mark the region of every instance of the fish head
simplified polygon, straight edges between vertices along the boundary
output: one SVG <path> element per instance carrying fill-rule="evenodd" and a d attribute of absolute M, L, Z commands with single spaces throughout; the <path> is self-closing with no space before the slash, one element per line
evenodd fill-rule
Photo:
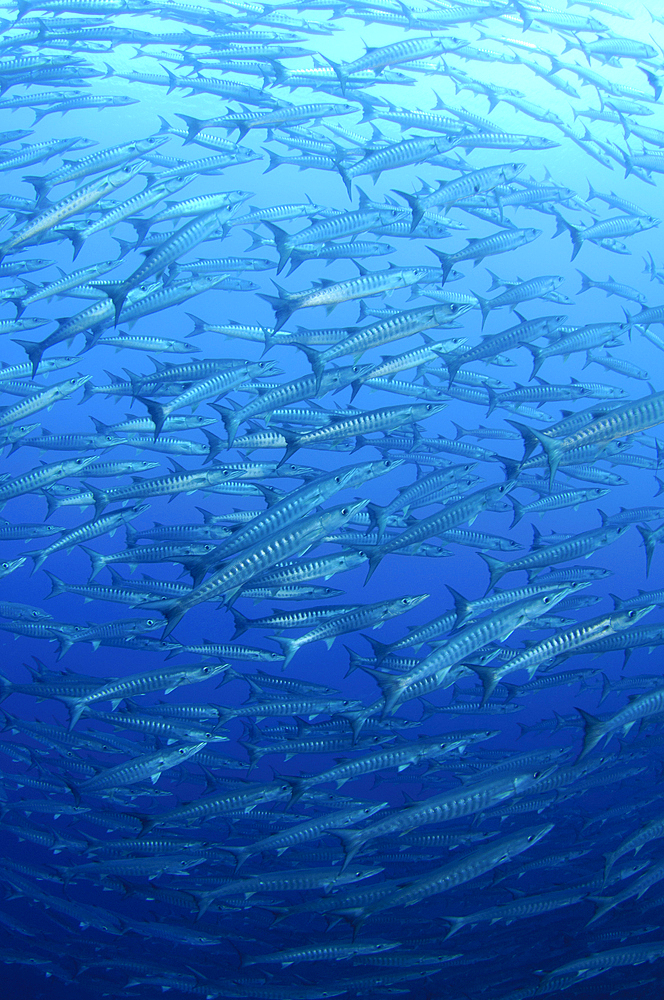
<path fill-rule="evenodd" d="M 622 631 L 632 627 L 653 610 L 657 605 L 648 605 L 643 607 L 633 608 L 623 611 L 616 611 L 609 616 L 611 626 L 613 631 Z"/>
<path fill-rule="evenodd" d="M 158 148 L 170 139 L 168 135 L 153 135 L 137 141 L 134 146 L 138 153 L 150 152 Z"/>

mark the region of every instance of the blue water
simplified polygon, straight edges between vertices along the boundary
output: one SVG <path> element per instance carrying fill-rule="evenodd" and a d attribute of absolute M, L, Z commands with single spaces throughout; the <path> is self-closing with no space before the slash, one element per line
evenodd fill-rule
<path fill-rule="evenodd" d="M 584 889 L 578 902 L 569 907 L 507 924 L 480 923 L 457 933 L 446 943 L 447 916 L 464 915 L 525 896 L 573 888 L 603 874 L 604 856 L 660 812 L 659 800 L 661 716 L 632 729 L 625 742 L 612 738 L 604 751 L 607 769 L 633 768 L 625 778 L 582 792 L 565 785 L 536 812 L 478 815 L 420 828 L 414 833 L 491 832 L 502 837 L 526 827 L 549 823 L 554 827 L 534 849 L 444 894 L 434 894 L 413 906 L 380 910 L 355 932 L 348 921 L 326 920 L 322 912 L 330 896 L 319 889 L 234 897 L 225 912 L 210 911 L 197 923 L 195 908 L 179 908 L 164 896 L 153 901 L 147 879 L 116 882 L 68 880 L 71 870 L 94 859 L 69 849 L 58 853 L 18 836 L 6 826 L 23 823 L 33 831 L 55 831 L 94 842 L 137 836 L 137 829 L 111 831 L 78 817 L 25 814 L 16 809 L 5 810 L 0 827 L 3 858 L 33 866 L 25 876 L 43 893 L 106 909 L 122 920 L 140 921 L 147 928 L 160 922 L 190 930 L 195 927 L 218 938 L 218 947 L 195 947 L 125 930 L 121 936 L 108 936 L 45 907 L 12 882 L 12 870 L 0 867 L 0 877 L 6 897 L 0 904 L 0 912 L 30 929 L 34 938 L 0 927 L 0 954 L 7 997 L 87 998 L 99 995 L 152 997 L 161 995 L 162 983 L 150 983 L 158 965 L 164 975 L 194 976 L 186 985 L 191 996 L 261 996 L 260 987 L 282 988 L 284 998 L 305 987 L 338 995 L 382 997 L 396 991 L 423 1000 L 435 997 L 507 998 L 535 995 L 541 975 L 591 953 L 659 941 L 657 930 L 663 898 L 657 883 L 639 899 L 632 897 L 586 929 L 593 914 L 593 898 L 603 894 L 601 882 Z M 518 752 L 559 748 L 569 755 L 563 766 L 572 763 L 581 747 L 582 733 L 580 726 L 554 727 L 555 714 L 571 717 L 576 705 L 593 714 L 614 713 L 626 704 L 628 695 L 643 693 L 644 688 L 617 691 L 599 706 L 600 676 L 586 688 L 556 686 L 515 699 L 522 708 L 512 714 L 435 714 L 414 698 L 398 710 L 394 717 L 418 724 L 402 731 L 403 740 L 461 730 L 486 728 L 499 731 L 491 741 L 471 745 L 463 757 L 446 757 L 429 772 L 424 764 L 398 774 L 394 769 L 352 781 L 337 792 L 330 783 L 321 786 L 330 796 L 327 802 L 301 803 L 286 812 L 282 801 L 264 807 L 272 814 L 254 821 L 251 812 L 230 822 L 222 819 L 172 832 L 220 846 L 250 843 L 282 828 L 281 821 L 295 813 L 303 821 L 340 806 L 339 795 L 400 809 L 412 799 L 419 801 L 483 776 L 482 768 Z M 536 241 L 505 255 L 487 258 L 475 268 L 470 260 L 455 265 L 463 276 L 445 288 L 491 297 L 489 268 L 506 281 L 524 280 L 544 274 L 564 277 L 558 290 L 572 301 L 563 304 L 534 299 L 517 307 L 524 318 L 563 313 L 570 328 L 592 323 L 623 323 L 623 307 L 635 314 L 640 306 L 596 289 L 580 294 L 578 268 L 600 282 L 611 278 L 642 291 L 650 308 L 663 302 L 659 283 L 643 270 L 649 253 L 662 269 L 658 227 L 623 239 L 629 252 L 619 255 L 586 241 L 573 263 L 568 233 L 554 237 L 556 226 L 553 216 L 523 208 L 507 208 L 505 214 L 517 227 L 535 226 L 543 231 Z M 657 172 L 651 173 L 651 185 L 635 175 L 625 177 L 618 163 L 606 168 L 565 137 L 553 124 L 537 121 L 501 102 L 490 113 L 486 98 L 464 90 L 457 94 L 453 82 L 440 68 L 419 72 L 396 66 L 417 82 L 408 88 L 377 82 L 370 94 L 411 110 L 433 108 L 437 99 L 486 117 L 497 127 L 515 133 L 542 136 L 560 143 L 556 148 L 542 151 L 477 149 L 462 155 L 472 169 L 508 162 L 525 163 L 520 177 L 570 187 L 584 200 L 589 187 L 632 201 L 652 215 L 664 220 L 664 209 Z M 263 129 L 251 130 L 241 143 L 262 157 L 242 166 L 230 166 L 220 175 L 197 176 L 176 199 L 237 188 L 254 194 L 235 214 L 241 215 L 252 206 L 267 207 L 307 200 L 340 212 L 358 208 L 358 185 L 377 203 L 401 190 L 408 192 L 456 177 L 452 170 L 426 163 L 385 171 L 375 184 L 365 176 L 354 182 L 352 203 L 336 170 L 300 170 L 285 164 L 266 174 L 267 150 L 294 155 Z M 487 568 L 474 547 L 448 543 L 450 555 L 441 559 L 388 554 L 365 587 L 365 565 L 326 581 L 345 593 L 327 604 L 368 603 L 403 595 L 427 593 L 430 597 L 405 616 L 393 619 L 372 635 L 386 644 L 404 637 L 407 627 L 424 624 L 454 607 L 446 583 L 470 599 L 483 596 L 489 583 Z M 93 79 L 87 93 L 130 95 L 141 102 L 130 107 L 72 111 L 63 117 L 51 115 L 37 126 L 28 143 L 78 135 L 94 139 L 100 148 L 153 134 L 159 126 L 158 115 L 179 126 L 178 113 L 207 119 L 241 107 L 208 93 L 184 97 L 184 93 L 113 77 Z M 273 324 L 273 310 L 257 293 L 274 294 L 271 277 L 290 292 L 308 289 L 320 278 L 339 281 L 356 276 L 357 268 L 347 259 L 326 265 L 323 261 L 306 261 L 290 276 L 272 271 L 245 271 L 242 276 L 260 287 L 248 292 L 211 291 L 187 303 L 139 320 L 131 333 L 186 339 L 193 332 L 189 312 L 211 324 Z M 26 683 L 30 677 L 23 665 L 38 656 L 49 671 L 65 670 L 105 679 L 158 669 L 164 663 L 163 654 L 76 643 L 59 662 L 55 644 L 0 631 L 0 672 L 11 682 Z M 648 577 L 641 536 L 633 524 L 620 539 L 577 564 L 607 568 L 613 575 L 593 582 L 584 593 L 602 597 L 602 602 L 569 615 L 581 619 L 611 611 L 610 593 L 628 599 L 640 589 L 656 590 L 663 586 L 662 553 L 656 549 Z M 447 955 L 438 965 L 411 968 L 413 976 L 397 983 L 379 977 L 396 969 L 344 959 L 299 963 L 282 968 L 278 963 L 241 966 L 238 951 L 252 958 L 281 950 L 333 943 L 349 944 L 353 941 L 400 942 L 393 954 Z M 601 107 L 596 90 L 565 74 L 581 93 L 578 102 L 568 98 L 523 67 L 453 54 L 445 57 L 451 69 L 462 69 L 484 83 L 518 90 L 529 100 L 557 114 L 572 128 L 575 110 Z M 329 651 L 321 642 L 305 646 L 295 655 L 284 676 L 328 685 L 369 706 L 380 694 L 372 677 L 358 669 L 348 675 L 348 655 L 343 645 L 370 656 L 369 645 L 359 632 L 338 637 Z M 141 614 L 128 606 L 97 601 L 87 603 L 71 594 L 47 601 L 51 586 L 43 569 L 32 574 L 31 560 L 0 581 L 0 599 L 41 606 L 61 622 L 88 625 Z M 453 850 L 442 848 L 425 851 L 396 836 L 370 844 L 354 863 L 382 868 L 365 885 L 395 879 L 402 885 L 422 878 L 441 865 L 452 863 L 481 846 L 470 843 Z M 14 693 L 1 705 L 11 717 L 3 737 L 44 755 L 32 769 L 4 754 L 0 759 L 3 776 L 49 777 L 65 749 L 47 751 L 22 731 L 11 733 L 11 719 L 68 727 L 68 711 L 63 703 Z M 589 503 L 539 516 L 527 515 L 511 529 L 512 511 L 481 513 L 472 528 L 512 538 L 525 547 L 515 555 L 520 556 L 531 546 L 534 525 L 543 532 L 580 533 L 600 526 L 597 504 Z M 339 62 L 359 57 L 367 46 L 383 46 L 427 31 L 363 22 L 354 16 L 334 18 L 334 35 L 301 34 L 296 42 Z M 427 245 L 451 254 L 464 246 L 469 238 L 484 238 L 498 229 L 453 205 L 448 216 L 467 227 L 441 239 L 381 237 L 396 249 L 388 256 L 359 261 L 369 269 L 437 264 Z M 221 792 L 229 781 L 265 785 L 282 776 L 313 775 L 358 752 L 349 741 L 346 749 L 328 754 L 266 754 L 250 772 L 219 767 L 208 779 Z M 153 499 L 134 526 L 199 522 L 198 506 L 220 516 L 235 509 L 263 511 L 262 499 L 201 492 Z M 124 413 L 143 414 L 141 403 L 96 396 L 81 405 L 81 392 L 34 418 L 52 433 L 92 432 L 91 415 L 109 424 L 124 419 Z M 661 996 L 661 964 L 646 965 L 629 962 L 592 980 L 560 984 L 571 999 L 608 995 L 619 988 L 625 997 Z M 138 813 L 162 812 L 207 793 L 205 774 L 193 758 L 181 769 L 165 773 L 154 787 L 164 795 L 152 801 L 145 795 L 130 804 L 94 801 L 92 807 Z M 104 230 L 90 238 L 73 266 L 71 245 L 66 241 L 27 248 L 25 257 L 44 256 L 53 261 L 50 269 L 25 275 L 31 281 L 56 280 L 56 266 L 66 271 L 117 256 L 115 236 L 132 241 L 132 227 L 122 222 L 113 233 Z M 340 868 L 344 855 L 337 839 L 329 835 L 285 854 L 254 855 L 239 872 L 246 876 L 319 867 Z M 548 425 L 497 408 L 489 417 L 483 407 L 451 398 L 445 411 L 421 424 L 423 435 L 455 438 L 454 422 L 465 428 L 507 428 L 506 417 L 543 430 Z M 124 370 L 148 374 L 154 369 L 146 353 L 98 346 L 78 358 L 76 366 L 41 380 L 46 386 L 75 372 L 91 375 L 93 385 L 108 383 L 108 372 L 124 378 Z M 628 485 L 612 487 L 598 506 L 610 516 L 626 508 L 658 505 L 656 470 L 611 464 L 599 455 L 595 467 L 619 472 Z M 624 388 L 634 400 L 648 393 L 648 383 L 629 379 L 593 364 L 585 367 L 585 352 L 545 360 L 539 375 L 549 383 L 566 384 L 571 378 Z M 572 656 L 560 665 L 560 670 L 590 668 L 603 671 L 613 682 L 625 676 L 661 674 L 661 646 L 652 651 L 639 647 L 623 666 L 623 652 Z M 192 703 L 238 708 L 250 695 L 245 681 L 235 679 L 219 687 L 216 681 L 141 697 L 140 705 Z M 233 634 L 233 616 L 212 604 L 201 604 L 187 613 L 172 635 L 182 643 L 229 642 Z M 614 82 L 642 93 L 652 114 L 633 119 L 652 128 L 664 128 L 664 118 L 637 60 L 624 59 L 621 66 L 604 65 L 594 58 L 591 67 Z M 136 51 L 131 45 L 120 44 L 104 52 L 81 53 L 98 69 L 109 62 L 117 74 L 130 70 L 161 74 L 159 52 L 166 53 L 166 45 Z M 662 391 L 662 352 L 635 327 L 610 354 L 647 370 L 653 390 Z M 159 876 L 153 886 L 186 892 L 189 885 L 213 878 L 220 884 L 235 877 L 231 855 L 213 852 L 186 876 Z M 201 351 L 193 359 L 224 357 L 253 361 L 262 357 L 262 345 L 207 332 L 191 340 Z M 455 331 L 432 331 L 433 337 L 462 336 L 474 347 L 482 334 L 494 334 L 519 322 L 515 314 L 501 308 L 491 313 L 482 331 L 480 310 L 468 311 Z M 390 503 L 398 488 L 410 483 L 420 473 L 407 461 L 398 470 L 331 501 L 348 503 L 356 494 L 382 505 Z M 358 326 L 358 302 L 341 303 L 328 317 L 322 308 L 296 311 L 284 329 Z M 623 20 L 598 11 L 596 16 L 618 34 L 664 45 L 664 28 L 634 4 L 635 20 Z M 200 31 L 183 6 L 181 17 L 113 15 L 107 23 L 144 31 Z M 493 19 L 486 21 L 487 30 L 560 53 L 566 40 L 558 31 L 522 30 L 521 24 Z M 367 446 L 354 453 L 301 449 L 293 460 L 321 470 L 379 458 L 379 451 Z M 186 258 L 246 256 L 250 240 L 243 225 L 233 225 L 224 239 L 214 239 L 195 248 Z M 509 350 L 513 368 L 475 363 L 471 369 L 501 380 L 509 387 L 529 382 L 533 363 L 524 347 Z M 79 547 L 50 556 L 45 568 L 70 583 L 84 583 L 90 574 L 90 560 Z M 1 514 L 11 522 L 42 522 L 46 515 L 45 499 L 35 492 L 10 501 Z M 278 380 L 285 382 L 311 373 L 305 354 L 292 347 L 276 346 L 266 356 L 283 370 Z M 228 739 L 218 751 L 246 763 L 246 738 L 258 738 L 254 723 L 234 718 L 225 729 Z M 79 312 L 90 300 L 69 297 L 34 304 L 24 314 L 53 320 Z M 32 197 L 32 189 L 21 177 L 55 170 L 60 158 L 3 175 L 3 193 Z M 409 288 L 396 291 L 387 298 L 367 298 L 366 307 L 407 309 L 431 303 L 422 287 L 420 296 L 411 299 Z M 149 475 L 164 475 L 171 470 L 166 456 L 120 445 L 100 457 L 101 461 L 142 458 L 161 462 Z M 407 404 L 413 399 L 363 387 L 353 403 L 363 409 Z M 40 457 L 36 448 L 20 448 L 6 458 L 3 471 L 13 478 L 35 467 Z M 11 365 L 25 361 L 25 353 L 12 339 L 38 340 L 55 329 L 51 326 L 23 334 L 5 336 L 2 360 Z M 269 614 L 273 608 L 296 610 L 310 605 L 267 600 L 256 605 L 240 596 L 237 609 L 250 618 Z M 300 103 L 340 99 L 303 87 L 292 92 L 277 86 L 267 91 L 285 101 Z M 169 156 L 186 158 L 211 155 L 213 151 L 172 138 L 159 152 Z M 587 852 L 580 858 L 520 874 L 521 865 L 572 849 Z M 61 507 L 48 521 L 69 528 L 85 522 L 92 508 Z M 421 345 L 419 336 L 367 352 L 361 361 L 378 363 L 384 353 L 393 356 Z M 620 125 L 590 121 L 591 132 L 600 140 L 627 148 Z M 478 440 L 478 445 L 519 461 L 523 453 L 522 441 Z M 477 487 L 502 481 L 505 472 L 498 461 L 480 462 L 473 471 L 484 479 Z M 126 546 L 123 529 L 113 535 L 91 540 L 89 548 L 106 553 L 118 552 Z M 560 419 L 561 410 L 581 410 L 594 400 L 543 404 L 542 411 L 551 421 Z M 24 109 L 2 115 L 2 129 L 31 127 L 33 112 Z M 274 907 L 293 907 L 319 899 L 321 912 L 301 912 L 275 923 Z M 2 558 L 9 561 L 41 546 L 39 542 L 2 542 Z M 278 648 L 268 631 L 251 630 L 238 641 L 273 651 Z M 375 118 L 383 136 L 393 142 L 426 133 L 419 129 L 401 133 L 399 126 Z M 162 564 L 139 567 L 151 576 L 170 581 L 179 578 L 180 566 Z M 654 867 L 662 863 L 662 843 L 654 839 L 635 858 Z M 516 649 L 551 632 L 519 630 L 504 643 Z M 83 759 L 101 767 L 125 761 L 122 754 L 104 758 L 80 749 L 72 760 Z M 329 121 L 360 131 L 370 141 L 370 129 L 358 113 Z M 229 18 L 229 28 L 247 25 L 240 12 L 220 4 L 202 5 Z M 28 786 L 20 789 L 9 779 L 4 784 L 10 802 L 43 794 Z M 280 677 L 279 664 L 235 662 L 231 665 L 239 672 L 253 674 L 256 666 Z M 563 206 L 559 209 L 571 224 L 591 224 L 589 213 Z M 134 250 L 111 277 L 126 278 L 141 260 Z M 326 408 L 348 408 L 351 390 L 320 400 Z M 433 706 L 448 707 L 455 693 L 446 686 L 429 696 Z M 479 33 L 464 22 L 449 32 L 476 45 Z M 475 677 L 471 673 L 458 682 L 462 693 L 479 699 Z M 108 725 L 82 720 L 73 732 L 113 732 Z M 203 73 L 260 86 L 256 78 L 215 72 L 205 65 Z M 329 11 L 285 9 L 290 16 L 328 19 Z M 139 177 L 114 195 L 122 200 L 140 191 L 144 181 Z M 558 475 L 557 485 L 581 490 L 596 485 Z M 605 825 L 599 825 L 606 809 L 638 805 L 631 814 L 615 814 Z M 648 443 L 636 437 L 628 454 L 656 455 Z M 70 349 L 62 344 L 45 355 L 77 353 L 85 346 L 80 335 Z M 499 588 L 523 585 L 525 574 L 509 574 L 498 583 Z M 278 462 L 282 451 L 258 450 L 250 458 Z M 590 203 L 601 219 L 618 214 L 596 199 Z M 122 962 L 148 962 L 151 973 L 129 972 Z M 295 489 L 300 480 L 267 479 L 274 488 Z M 285 61 L 289 68 L 312 68 L 312 57 Z M 324 121 L 306 126 L 318 136 L 330 137 Z M 169 996 L 187 995 L 184 984 L 171 980 Z M 121 733 L 134 738 L 141 753 L 153 750 L 139 734 Z M 563 58 L 588 66 L 583 53 L 574 49 Z M 304 227 L 304 220 L 280 222 L 290 234 Z M 45 13 L 45 21 L 82 16 L 74 7 L 70 15 Z M 229 399 L 242 406 L 250 395 L 237 389 Z M 419 519 L 440 508 L 436 504 L 411 512 Z M 263 246 L 254 255 L 276 260 L 274 249 Z M 71 454 L 47 452 L 40 458 L 50 463 Z M 642 624 L 661 622 L 661 607 L 657 607 Z M 35 867 L 61 880 L 36 881 Z M 187 469 L 199 468 L 200 460 L 176 457 Z M 239 461 L 242 455 L 232 450 L 220 454 L 220 460 Z M 608 893 L 620 892 L 637 873 L 610 887 Z M 481 43 L 496 53 L 513 49 L 489 41 Z M 10 87 L 6 96 L 30 93 L 25 85 Z M 330 544 L 312 550 L 312 556 L 339 550 Z M 179 364 L 187 355 L 160 355 L 160 359 Z M 517 494 L 524 504 L 537 498 L 522 488 Z M 4 304 L 0 319 L 12 319 L 13 307 Z M 189 431 L 181 436 L 202 442 L 201 432 Z M 508 682 L 525 683 L 524 673 L 508 676 Z M 199 660 L 186 653 L 168 663 Z M 54 189 L 56 199 L 72 191 L 72 187 Z M 632 152 L 641 153 L 641 142 L 630 138 Z M 551 720 L 550 727 L 528 730 L 543 720 Z M 661 63 L 661 54 L 646 63 L 651 69 Z M 273 719 L 257 723 L 265 735 Z M 13 405 L 18 397 L 4 395 L 2 404 Z M 106 570 L 94 582 L 111 583 Z M 213 415 L 205 402 L 195 412 Z M 29 961 L 36 956 L 44 964 L 32 969 Z M 131 581 L 128 567 L 119 564 L 118 570 Z M 18 278 L 6 278 L 1 287 L 13 286 Z M 399 374 L 397 378 L 416 379 L 413 371 Z M 417 652 L 406 649 L 405 654 L 422 656 L 430 647 Z M 210 430 L 224 436 L 220 421 Z M 250 227 L 267 238 L 265 226 Z M 156 228 L 165 235 L 171 231 L 167 224 Z M 631 853 L 620 860 L 624 866 L 632 861 Z M 658 433 L 656 428 L 646 431 L 649 440 Z M 287 717 L 278 721 L 292 726 L 295 720 Z M 586 7 L 573 7 L 574 13 L 586 13 Z M 4 237 L 14 225 L 9 216 Z M 367 233 L 357 239 L 382 239 Z M 94 480 L 100 485 L 117 485 L 103 480 Z"/>

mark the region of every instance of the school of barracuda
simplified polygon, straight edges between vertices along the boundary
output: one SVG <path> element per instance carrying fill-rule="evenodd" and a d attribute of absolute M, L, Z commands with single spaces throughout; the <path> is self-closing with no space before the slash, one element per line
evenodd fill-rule
<path fill-rule="evenodd" d="M 509 0 L 319 0 L 261 3 L 245 0 L 21 0 L 3 5 L 0 27 L 0 210 L 1 443 L 8 457 L 0 480 L 1 612 L 0 960 L 8 977 L 26 976 L 21 996 L 318 999 L 337 996 L 512 1000 L 561 992 L 571 997 L 660 997 L 664 952 L 664 804 L 661 800 L 664 707 L 661 477 L 664 410 L 659 177 L 664 171 L 664 10 L 659 4 Z M 332 328 L 321 306 L 345 319 Z M 244 190 L 263 171 L 260 191 Z"/>

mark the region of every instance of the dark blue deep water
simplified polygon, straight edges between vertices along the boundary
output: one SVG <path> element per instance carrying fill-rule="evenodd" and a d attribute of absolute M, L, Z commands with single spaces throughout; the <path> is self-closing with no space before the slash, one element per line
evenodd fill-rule
<path fill-rule="evenodd" d="M 664 7 L 660 4 L 402 1 L 292 3 L 23 0 L 5 5 L 0 22 L 0 392 L 0 560 L 0 955 L 3 998 L 186 997 L 310 998 L 407 996 L 422 1000 L 512 1000 L 564 991 L 568 997 L 664 997 L 663 660 L 664 320 L 661 175 L 664 171 Z"/>

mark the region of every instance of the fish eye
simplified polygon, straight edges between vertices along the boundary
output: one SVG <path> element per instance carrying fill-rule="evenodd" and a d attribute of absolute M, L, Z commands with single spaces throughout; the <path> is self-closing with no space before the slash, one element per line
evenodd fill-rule
<path fill-rule="evenodd" d="M 401 602 L 403 605 L 407 605 L 410 603 L 408 598 L 403 598 Z"/>
<path fill-rule="evenodd" d="M 426 410 L 429 411 L 431 411 L 433 408 L 432 404 L 427 404 L 426 406 Z"/>
<path fill-rule="evenodd" d="M 630 610 L 628 614 L 629 619 L 630 618 L 632 618 L 636 617 L 637 612 L 635 611 L 637 610 Z"/>
<path fill-rule="evenodd" d="M 208 673 L 210 672 L 210 668 L 208 666 L 204 666 L 202 669 L 203 674 L 204 673 Z"/>
<path fill-rule="evenodd" d="M 550 603 L 550 598 L 548 595 L 543 598 L 543 603 L 546 604 Z"/>
<path fill-rule="evenodd" d="M 345 516 L 346 515 L 349 513 L 349 509 L 345 507 L 341 509 L 341 514 Z"/>

